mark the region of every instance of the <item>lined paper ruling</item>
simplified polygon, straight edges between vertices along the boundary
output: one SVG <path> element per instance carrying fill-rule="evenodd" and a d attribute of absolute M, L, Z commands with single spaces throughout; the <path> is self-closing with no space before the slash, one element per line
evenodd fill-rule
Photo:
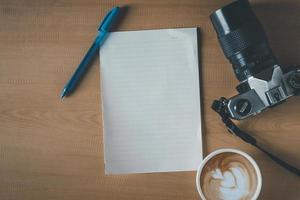
<path fill-rule="evenodd" d="M 202 159 L 201 123 L 197 39 L 197 28 L 184 28 L 180 29 L 167 29 L 138 31 L 112 32 L 100 50 L 100 59 L 102 99 L 105 174 L 142 173 L 196 170 Z"/>

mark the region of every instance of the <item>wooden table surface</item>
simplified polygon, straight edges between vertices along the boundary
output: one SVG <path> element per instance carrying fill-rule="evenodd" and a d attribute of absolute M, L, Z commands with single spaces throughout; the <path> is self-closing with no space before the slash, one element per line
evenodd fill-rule
<path fill-rule="evenodd" d="M 217 115 L 210 108 L 213 99 L 223 96 L 229 97 L 236 94 L 235 87 L 237 83 L 229 62 L 225 59 L 217 41 L 216 35 L 209 20 L 209 13 L 231 1 L 225 0 L 212 1 L 208 0 L 130 0 L 126 1 L 116 0 L 1 0 L 0 5 L 0 200 L 31 200 L 35 199 L 52 200 L 94 200 L 98 199 L 113 200 L 168 200 L 199 200 L 195 185 L 195 172 L 141 174 L 114 176 L 104 176 L 103 144 L 101 112 L 99 58 L 95 59 L 93 65 L 72 97 L 60 102 L 59 95 L 61 90 L 94 38 L 99 21 L 110 8 L 116 5 L 128 5 L 127 9 L 122 20 L 115 30 L 132 30 L 181 27 L 200 27 L 201 31 L 201 65 L 204 148 L 205 154 L 222 147 L 238 148 L 251 154 L 257 161 L 261 168 L 263 176 L 263 187 L 260 199 L 280 200 L 284 199 L 295 200 L 300 198 L 300 179 L 278 166 L 262 153 L 228 134 Z M 239 123 L 243 128 L 259 138 L 267 147 L 294 164 L 300 167 L 300 115 L 299 96 L 282 105 L 267 111 L 253 118 Z M 271 46 L 283 66 L 300 64 L 300 0 L 252 0 L 253 7 L 269 35 Z"/>

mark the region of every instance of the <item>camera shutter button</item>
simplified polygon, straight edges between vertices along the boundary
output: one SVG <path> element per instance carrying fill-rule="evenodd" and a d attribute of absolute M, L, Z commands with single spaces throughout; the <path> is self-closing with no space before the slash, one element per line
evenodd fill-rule
<path fill-rule="evenodd" d="M 288 79 L 288 81 L 289 85 L 296 91 L 294 91 L 295 95 L 300 95 L 300 72 L 299 70 L 297 71 L 291 75 Z"/>

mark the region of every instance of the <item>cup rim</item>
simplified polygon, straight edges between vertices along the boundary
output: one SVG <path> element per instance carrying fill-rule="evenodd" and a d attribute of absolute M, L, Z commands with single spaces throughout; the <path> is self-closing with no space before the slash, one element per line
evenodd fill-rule
<path fill-rule="evenodd" d="M 258 183 L 256 189 L 256 190 L 252 198 L 252 200 L 256 200 L 258 198 L 261 191 L 262 185 L 262 177 L 260 169 L 258 165 L 254 159 L 248 154 L 240 150 L 231 148 L 221 148 L 212 152 L 205 157 L 199 166 L 197 170 L 196 179 L 196 184 L 198 193 L 203 200 L 207 200 L 202 191 L 200 183 L 200 176 L 203 169 L 207 162 L 213 157 L 219 154 L 224 153 L 236 153 L 244 157 L 251 163 L 255 170 L 257 178 Z"/>

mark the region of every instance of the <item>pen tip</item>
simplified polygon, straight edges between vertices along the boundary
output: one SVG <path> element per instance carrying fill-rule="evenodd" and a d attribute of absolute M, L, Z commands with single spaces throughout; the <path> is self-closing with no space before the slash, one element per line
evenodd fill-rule
<path fill-rule="evenodd" d="M 62 101 L 63 99 L 66 95 L 66 89 L 64 89 L 61 93 L 60 97 L 61 99 Z"/>

